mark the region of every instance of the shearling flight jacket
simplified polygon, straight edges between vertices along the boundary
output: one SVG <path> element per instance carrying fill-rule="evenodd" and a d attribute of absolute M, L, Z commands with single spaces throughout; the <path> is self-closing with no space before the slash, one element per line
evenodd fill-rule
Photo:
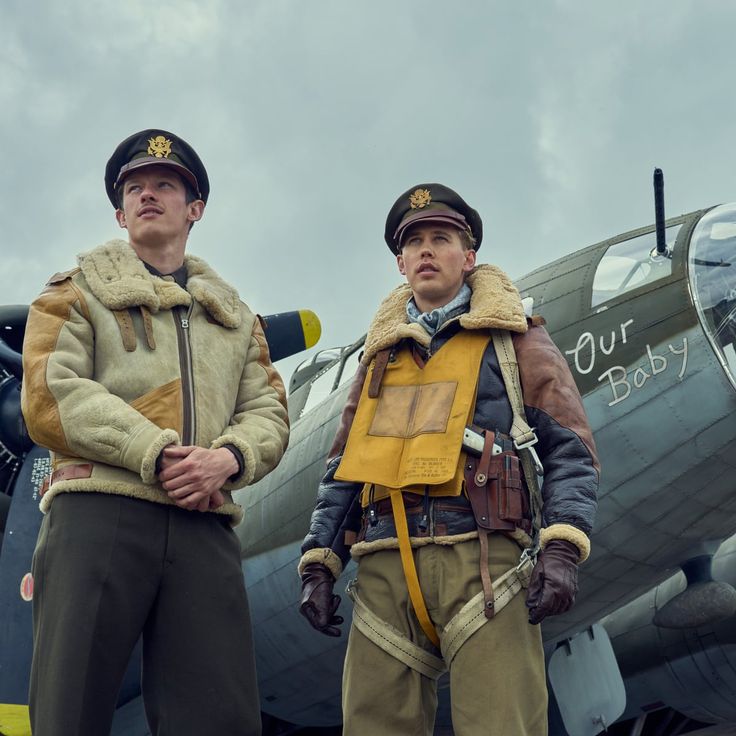
<path fill-rule="evenodd" d="M 348 397 L 333 446 L 328 456 L 328 469 L 319 487 L 317 501 L 304 543 L 299 569 L 314 561 L 326 565 L 337 579 L 351 553 L 355 557 L 382 549 L 398 547 L 395 525 L 390 514 L 369 525 L 362 521 L 362 540 L 350 547 L 346 542 L 346 531 L 352 540 L 361 524 L 360 485 L 334 479 L 370 363 L 379 351 L 409 340 L 428 360 L 441 360 L 441 346 L 461 329 L 505 329 L 511 332 L 518 362 L 527 420 L 539 438 L 537 449 L 545 469 L 543 489 L 543 528 L 539 537 L 543 547 L 550 539 L 565 539 L 579 548 L 581 560 L 588 556 L 590 546 L 588 536 L 592 528 L 596 505 L 599 467 L 594 442 L 577 388 L 565 360 L 542 326 L 528 322 L 516 287 L 498 267 L 481 264 L 466 278 L 472 292 L 469 311 L 447 322 L 432 338 L 419 324 L 407 322 L 406 304 L 412 293 L 407 284 L 395 289 L 380 306 L 367 334 L 364 354 Z M 421 515 L 409 515 L 409 530 L 412 547 L 430 544 L 455 544 L 478 536 L 467 497 L 462 496 L 432 503 L 430 529 L 421 533 L 417 525 Z M 509 433 L 513 415 L 494 348 L 490 341 L 481 362 L 473 423 L 477 426 Z"/>
<path fill-rule="evenodd" d="M 52 450 L 52 469 L 91 463 L 91 476 L 55 481 L 42 498 L 41 509 L 47 511 L 57 493 L 86 491 L 120 494 L 165 504 L 172 503 L 156 476 L 156 461 L 163 447 L 183 441 L 212 449 L 231 444 L 241 452 L 245 464 L 239 476 L 229 479 L 223 490 L 228 501 L 216 511 L 230 516 L 234 525 L 242 519 L 242 512 L 229 493 L 263 477 L 279 463 L 288 442 L 288 420 L 283 382 L 270 361 L 268 347 L 257 316 L 240 301 L 237 292 L 200 259 L 186 255 L 187 284 L 184 290 L 169 277 L 152 276 L 126 241 L 114 240 L 78 257 L 79 268 L 54 276 L 30 308 L 23 351 L 24 372 L 22 410 L 33 441 Z M 182 437 L 185 414 L 193 420 L 189 438 Z M 184 342 L 187 338 L 191 349 L 191 372 Z"/>

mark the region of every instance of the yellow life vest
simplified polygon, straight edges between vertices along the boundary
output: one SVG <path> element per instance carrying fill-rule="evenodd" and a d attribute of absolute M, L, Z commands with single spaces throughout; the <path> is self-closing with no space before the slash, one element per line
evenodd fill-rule
<path fill-rule="evenodd" d="M 461 494 L 465 456 L 461 449 L 464 428 L 472 421 L 481 359 L 490 339 L 487 331 L 461 330 L 444 344 L 431 360 L 422 368 L 418 366 L 408 346 L 402 347 L 388 363 L 382 378 L 380 392 L 377 398 L 371 398 L 368 391 L 375 366 L 375 359 L 369 368 L 341 462 L 334 477 L 339 480 L 364 483 L 362 505 L 388 497 L 392 488 L 437 496 L 455 496 Z"/>

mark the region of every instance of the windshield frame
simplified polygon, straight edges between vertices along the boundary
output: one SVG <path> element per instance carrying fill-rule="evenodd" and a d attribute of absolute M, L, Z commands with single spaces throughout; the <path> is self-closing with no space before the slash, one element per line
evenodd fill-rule
<path fill-rule="evenodd" d="M 715 206 L 703 214 L 694 227 L 690 239 L 687 262 L 688 289 L 699 321 L 704 333 L 732 386 L 736 389 L 736 339 L 729 344 L 734 357 L 729 358 L 717 335 L 719 331 L 707 312 L 714 309 L 714 305 L 704 303 L 704 287 L 699 284 L 699 277 L 705 268 L 719 268 L 715 261 L 709 264 L 709 259 L 702 259 L 702 253 L 699 249 L 707 238 L 708 242 L 713 242 L 712 238 L 706 236 L 706 228 L 712 229 L 713 224 L 727 222 L 733 226 L 735 246 L 736 242 L 736 203 L 728 203 Z M 736 296 L 736 246 L 733 253 L 733 258 L 728 262 L 728 266 L 734 269 L 723 277 L 732 282 L 731 290 Z M 736 297 L 730 313 L 736 317 Z M 695 263 L 700 259 L 702 263 Z"/>

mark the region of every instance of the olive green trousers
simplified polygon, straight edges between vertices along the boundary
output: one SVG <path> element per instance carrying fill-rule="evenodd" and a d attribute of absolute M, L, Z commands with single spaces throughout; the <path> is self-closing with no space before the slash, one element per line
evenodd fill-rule
<path fill-rule="evenodd" d="M 130 656 L 139 636 L 143 637 L 142 692 L 151 733 L 155 736 L 258 736 L 262 730 L 249 613 L 240 560 L 240 545 L 225 516 L 190 511 L 127 497 L 89 492 L 59 493 L 43 521 L 33 561 L 34 587 L 33 613 L 34 645 L 29 699 L 33 736 L 108 736 L 119 691 Z"/>
<path fill-rule="evenodd" d="M 547 732 L 547 695 L 544 658 L 540 627 L 528 624 L 524 591 L 466 641 L 453 660 L 449 673 L 453 730 L 456 736 L 545 736 Z M 437 683 L 406 666 L 374 644 L 352 626 L 343 674 L 343 700 L 344 736 L 432 736 L 437 702 Z M 418 575 L 430 616 L 439 630 L 481 589 L 478 540 L 452 545 L 429 545 L 414 550 Z M 425 649 L 440 656 L 421 629 L 411 605 L 398 550 L 384 550 L 361 557 L 358 568 L 358 595 L 371 611 Z M 518 563 L 521 550 L 511 539 L 495 533 L 489 543 L 489 570 L 495 579 Z"/>

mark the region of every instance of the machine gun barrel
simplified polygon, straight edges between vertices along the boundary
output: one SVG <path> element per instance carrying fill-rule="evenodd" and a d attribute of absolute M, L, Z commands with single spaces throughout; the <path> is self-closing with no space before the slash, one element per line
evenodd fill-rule
<path fill-rule="evenodd" d="M 655 211 L 656 245 L 657 255 L 664 255 L 666 252 L 665 226 L 664 203 L 664 192 L 663 173 L 660 168 L 655 168 L 653 176 Z"/>

